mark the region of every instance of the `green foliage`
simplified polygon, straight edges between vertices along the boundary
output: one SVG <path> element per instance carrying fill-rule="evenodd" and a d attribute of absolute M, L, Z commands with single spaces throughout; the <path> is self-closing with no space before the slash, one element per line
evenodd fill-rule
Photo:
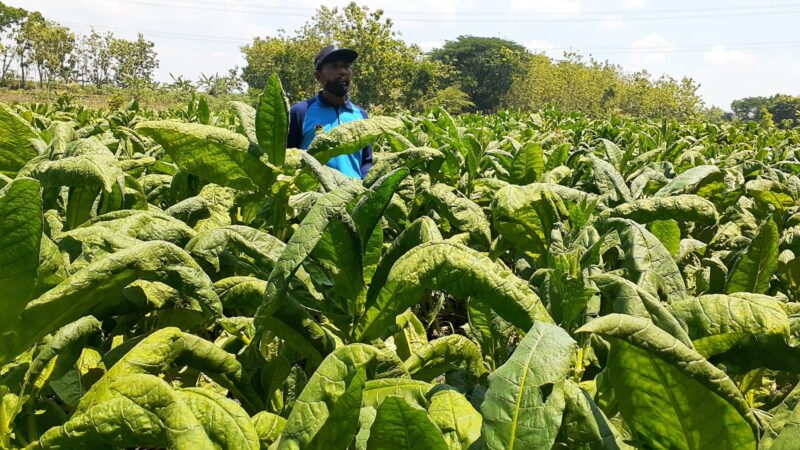
<path fill-rule="evenodd" d="M 467 36 L 459 36 L 455 41 L 446 41 L 442 47 L 431 52 L 431 58 L 453 67 L 454 71 L 452 75 L 451 84 L 457 84 L 467 94 L 478 110 L 485 112 L 495 111 L 501 104 L 503 98 L 509 91 L 515 79 L 524 73 L 529 54 L 523 46 L 512 41 L 494 37 Z"/>
<path fill-rule="evenodd" d="M 690 118 L 700 112 L 702 102 L 697 94 L 698 86 L 692 79 L 686 78 L 678 80 L 665 76 L 655 79 L 645 71 L 627 73 L 620 66 L 591 59 L 587 61 L 580 54 L 570 53 L 563 60 L 555 61 L 544 55 L 532 55 L 525 63 L 522 75 L 517 77 L 502 104 L 516 108 L 535 110 L 551 105 L 567 112 L 582 112 L 599 118 L 616 114 L 626 114 L 638 117 L 671 117 Z"/>
<path fill-rule="evenodd" d="M 310 151 L 284 148 L 286 100 L 275 76 L 255 108 L 241 102 L 219 107 L 211 97 L 195 97 L 178 110 L 154 112 L 135 103 L 115 112 L 38 105 L 0 105 L 2 172 L 0 181 L 0 448 L 311 448 L 364 450 L 374 448 L 679 448 L 791 448 L 796 441 L 800 355 L 796 333 L 800 296 L 800 182 L 798 176 L 799 131 L 753 123 L 595 118 L 553 110 L 453 116 L 439 106 L 424 116 L 375 117 L 321 136 Z M 375 164 L 365 180 L 350 179 L 319 162 L 368 143 L 375 148 Z"/>
<path fill-rule="evenodd" d="M 323 6 L 318 9 L 313 17 L 300 28 L 292 33 L 283 33 L 267 38 L 256 38 L 252 43 L 241 47 L 247 63 L 243 71 L 243 78 L 252 88 L 263 89 L 270 74 L 277 74 L 282 81 L 290 100 L 294 102 L 313 96 L 319 88 L 314 78 L 314 67 L 313 60 L 320 48 L 333 42 L 342 47 L 351 48 L 360 54 L 353 66 L 353 85 L 351 95 L 355 102 L 363 106 L 380 105 L 388 110 L 418 108 L 419 104 L 435 92 L 440 69 L 438 64 L 421 58 L 422 51 L 415 45 L 409 45 L 400 39 L 392 21 L 385 17 L 382 10 L 371 11 L 368 7 L 351 3 L 340 9 Z"/>
<path fill-rule="evenodd" d="M 748 97 L 732 101 L 731 107 L 736 117 L 742 120 L 749 120 L 775 124 L 783 128 L 790 128 L 800 126 L 800 97 L 787 95 L 777 94 L 770 97 Z"/>

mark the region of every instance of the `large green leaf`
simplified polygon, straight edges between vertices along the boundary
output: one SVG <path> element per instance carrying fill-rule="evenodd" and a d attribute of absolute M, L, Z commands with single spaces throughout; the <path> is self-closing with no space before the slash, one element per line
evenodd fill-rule
<path fill-rule="evenodd" d="M 378 407 L 375 419 L 370 431 L 370 435 L 367 445 L 367 450 L 408 450 L 419 449 L 442 450 L 447 449 L 442 432 L 431 421 L 424 410 L 411 406 L 403 399 L 399 397 L 389 397 Z"/>
<path fill-rule="evenodd" d="M 568 379 L 565 383 L 565 397 L 566 401 L 564 414 L 561 427 L 553 449 L 561 450 L 584 449 L 588 450 L 601 449 L 614 450 L 632 448 L 623 442 L 619 433 L 603 412 L 593 400 L 591 396 L 580 388 L 575 382 Z"/>
<path fill-rule="evenodd" d="M 623 178 L 612 164 L 594 156 L 588 156 L 585 160 L 592 168 L 593 175 L 592 180 L 601 194 L 606 195 L 620 203 L 633 201 L 633 196 Z"/>
<path fill-rule="evenodd" d="M 284 250 L 285 244 L 275 237 L 267 233 L 253 228 L 240 225 L 231 225 L 225 227 L 212 229 L 199 233 L 187 243 L 186 250 L 191 254 L 203 259 L 219 271 L 220 267 L 220 256 L 224 251 L 235 249 L 252 259 L 258 269 L 268 273 Z"/>
<path fill-rule="evenodd" d="M 501 189 L 496 193 L 492 206 L 493 221 L 496 229 L 503 238 L 519 246 L 520 250 L 529 251 L 542 255 L 548 247 L 551 239 L 550 234 L 555 223 L 568 213 L 560 197 L 542 184 L 533 184 L 525 186 L 508 186 Z"/>
<path fill-rule="evenodd" d="M 565 406 L 564 381 L 571 367 L 576 344 L 568 334 L 558 326 L 536 322 L 521 342 L 508 361 L 489 376 L 489 386 L 481 410 L 484 420 L 482 433 L 487 449 L 505 449 L 550 448 L 554 443 L 561 424 Z"/>
<path fill-rule="evenodd" d="M 231 224 L 231 211 L 235 205 L 235 193 L 233 189 L 212 184 L 204 185 L 197 195 L 183 200 L 169 207 L 165 212 L 172 216 L 183 220 L 188 224 L 193 224 L 193 228 L 198 232 L 226 226 Z"/>
<path fill-rule="evenodd" d="M 356 336 L 359 341 L 367 341 L 392 334 L 395 318 L 407 308 L 419 302 L 425 290 L 445 290 L 459 298 L 472 297 L 479 301 L 487 303 L 502 318 L 522 329 L 527 329 L 537 320 L 552 322 L 542 303 L 526 282 L 518 278 L 508 269 L 482 254 L 463 245 L 449 242 L 429 242 L 416 247 L 401 257 L 392 268 L 382 289 L 373 302 L 368 300 L 365 313 L 357 325 Z"/>
<path fill-rule="evenodd" d="M 260 446 L 259 437 L 250 418 L 238 403 L 208 389 L 198 388 L 188 388 L 177 391 L 178 397 L 193 413 L 216 448 L 227 449 L 259 450 Z"/>
<path fill-rule="evenodd" d="M 252 422 L 258 435 L 261 446 L 262 449 L 266 449 L 279 438 L 286 423 L 286 421 L 283 417 L 263 411 L 252 417 Z"/>
<path fill-rule="evenodd" d="M 139 123 L 136 128 L 138 132 L 155 140 L 167 153 L 181 170 L 216 184 L 242 190 L 260 190 L 267 193 L 276 176 L 275 171 L 261 160 L 262 155 L 251 147 L 247 138 L 229 130 L 212 126 L 172 121 L 150 121 Z"/>
<path fill-rule="evenodd" d="M 512 182 L 519 185 L 526 185 L 535 182 L 544 173 L 544 157 L 541 143 L 532 142 L 528 142 L 521 147 L 517 152 L 512 162 L 509 173 Z"/>
<path fill-rule="evenodd" d="M 182 247 L 197 233 L 183 222 L 159 211 L 120 210 L 101 215 L 91 219 L 74 232 L 76 237 L 78 234 L 91 235 L 96 229 L 103 228 L 122 236 L 126 236 L 144 241 L 151 241 L 162 240 Z M 74 235 L 69 232 L 65 235 Z"/>
<path fill-rule="evenodd" d="M 685 283 L 678 267 L 668 251 L 658 239 L 643 226 L 628 219 L 615 219 L 607 220 L 607 227 L 618 232 L 625 255 L 625 263 L 630 279 L 652 293 L 663 293 L 670 301 L 683 298 L 687 295 Z"/>
<path fill-rule="evenodd" d="M 367 376 L 374 374 L 379 351 L 373 347 L 362 344 L 352 344 L 336 350 L 325 358 L 322 363 L 309 380 L 288 417 L 286 425 L 277 444 L 277 449 L 327 449 L 332 450 L 348 448 L 355 434 L 358 424 L 359 409 Z"/>
<path fill-rule="evenodd" d="M 101 324 L 95 317 L 87 316 L 61 328 L 49 338 L 31 363 L 26 374 L 22 392 L 28 394 L 28 388 L 33 389 L 45 383 L 38 377 L 54 379 L 63 374 L 53 374 L 52 368 L 48 366 L 54 358 L 58 358 L 57 364 L 61 367 L 70 367 L 75 363 L 87 339 L 101 332 Z M 65 365 L 62 360 L 67 361 Z"/>
<path fill-rule="evenodd" d="M 107 298 L 116 296 L 126 286 L 136 280 L 143 279 L 163 282 L 188 296 L 196 299 L 207 316 L 221 316 L 221 305 L 208 277 L 185 251 L 169 243 L 159 241 L 142 243 L 99 258 L 38 298 L 30 302 L 22 313 L 18 335 L 12 343 L 0 347 L 0 361 L 7 361 L 41 338 L 97 308 L 110 309 Z"/>
<path fill-rule="evenodd" d="M 366 247 L 370 236 L 373 232 L 374 228 L 378 225 L 387 207 L 399 185 L 409 174 L 408 169 L 400 167 L 378 179 L 359 201 L 352 213 L 352 217 L 356 227 L 362 247 L 362 252 Z"/>
<path fill-rule="evenodd" d="M 414 168 L 426 162 L 438 159 L 443 159 L 444 155 L 441 151 L 428 147 L 412 147 L 397 153 L 390 153 L 384 152 L 380 153 L 376 153 L 372 156 L 377 159 L 364 180 L 364 185 L 369 186 L 377 180 L 391 171 L 400 167 Z"/>
<path fill-rule="evenodd" d="M 483 363 L 483 358 L 477 345 L 462 335 L 449 335 L 431 341 L 412 351 L 411 356 L 404 361 L 404 366 L 414 379 L 430 382 L 435 378 L 449 370 L 459 367 L 466 369 L 469 376 L 476 382 L 482 378 L 487 371 Z"/>
<path fill-rule="evenodd" d="M 3 294 L 1 302 L 3 313 L 0 317 L 0 335 L 10 332 L 18 326 L 18 319 L 34 291 L 36 285 L 43 225 L 42 212 L 42 204 L 39 181 L 27 178 L 18 178 L 0 190 L 0 290 Z"/>
<path fill-rule="evenodd" d="M 336 127 L 327 132 L 317 135 L 311 143 L 307 151 L 319 161 L 324 164 L 334 157 L 345 154 L 351 154 L 377 140 L 387 130 L 396 129 L 403 126 L 403 122 L 397 118 L 380 116 L 356 121 L 347 122 Z"/>
<path fill-rule="evenodd" d="M 458 230 L 471 233 L 477 236 L 483 244 L 488 245 L 491 240 L 491 226 L 482 209 L 476 204 L 467 198 L 457 195 L 452 188 L 444 184 L 440 183 L 431 187 L 429 191 L 429 196 L 433 203 L 437 213 L 448 221 L 450 225 Z"/>
<path fill-rule="evenodd" d="M 430 397 L 430 404 L 428 408 L 428 414 L 431 420 L 443 433 L 445 442 L 449 450 L 468 450 L 480 437 L 482 422 L 482 417 L 463 395 L 453 390 L 439 390 Z"/>
<path fill-rule="evenodd" d="M 707 358 L 727 351 L 745 337 L 775 334 L 788 338 L 790 331 L 789 318 L 778 300 L 771 297 L 748 294 L 734 294 L 729 296 L 725 295 L 708 295 L 675 302 L 671 305 L 678 318 L 687 325 L 696 350 Z"/>
<path fill-rule="evenodd" d="M 103 398 L 87 411 L 74 414 L 64 425 L 51 428 L 30 448 L 39 449 L 125 448 L 134 447 L 164 447 L 177 450 L 207 450 L 235 448 L 241 447 L 216 447 L 200 420 L 195 415 L 190 407 L 182 401 L 179 395 L 166 381 L 152 375 L 140 374 L 121 378 L 109 386 Z"/>
<path fill-rule="evenodd" d="M 742 252 L 731 269 L 725 289 L 726 293 L 745 292 L 764 293 L 767 289 L 778 265 L 778 248 L 779 234 L 777 226 L 771 218 L 761 225 L 756 235 Z"/>
<path fill-rule="evenodd" d="M 269 162 L 276 167 L 280 167 L 284 164 L 289 122 L 289 108 L 288 101 L 284 94 L 280 80 L 277 73 L 271 73 L 266 86 L 259 100 L 255 117 L 255 129 L 258 142 L 262 149 L 266 152 Z"/>
<path fill-rule="evenodd" d="M 128 376 L 146 374 L 156 376 L 162 375 L 172 368 L 179 368 L 186 365 L 203 372 L 225 387 L 234 390 L 243 402 L 249 402 L 248 406 L 255 409 L 259 407 L 259 400 L 253 396 L 241 382 L 242 366 L 235 356 L 206 340 L 172 327 L 168 327 L 158 330 L 139 341 L 116 362 L 101 379 L 96 382 L 82 398 L 76 409 L 78 413 L 86 412 L 94 405 L 103 401 L 112 385 Z"/>
<path fill-rule="evenodd" d="M 660 300 L 631 281 L 609 273 L 603 273 L 590 277 L 600 291 L 604 304 L 603 309 L 613 313 L 630 315 L 651 320 L 655 325 L 667 332 L 685 345 L 691 348 L 693 344 L 684 326 Z M 608 307 L 606 302 L 611 303 Z"/>
<path fill-rule="evenodd" d="M 35 157 L 39 154 L 32 141 L 39 138 L 38 132 L 26 121 L 4 103 L 0 103 L 0 174 L 13 177 L 27 162 Z"/>
<path fill-rule="evenodd" d="M 631 316 L 612 314 L 594 320 L 577 331 L 597 333 L 611 341 L 611 349 L 606 368 L 622 415 L 639 445 L 655 448 L 676 449 L 718 448 L 723 449 L 755 449 L 758 432 L 756 419 L 734 383 L 726 374 L 703 358 L 700 354 L 683 344 L 648 320 Z"/>
<path fill-rule="evenodd" d="M 641 224 L 645 224 L 658 220 L 666 220 L 679 218 L 681 222 L 695 222 L 701 225 L 712 225 L 718 222 L 719 218 L 715 205 L 704 198 L 694 195 L 675 195 L 667 197 L 656 197 L 638 200 L 620 205 L 610 210 L 604 211 L 601 217 L 618 217 L 632 220 Z"/>
<path fill-rule="evenodd" d="M 239 123 L 241 127 L 241 131 L 248 139 L 252 143 L 258 143 L 258 139 L 256 135 L 255 119 L 256 115 L 256 110 L 249 104 L 239 101 L 234 101 L 229 103 L 231 109 L 235 116 L 239 119 Z"/>
<path fill-rule="evenodd" d="M 724 174 L 718 167 L 710 165 L 703 165 L 694 167 L 678 175 L 656 193 L 656 197 L 665 197 L 677 194 L 694 194 L 699 192 L 703 187 L 716 182 L 720 182 L 724 179 Z"/>
<path fill-rule="evenodd" d="M 373 275 L 367 295 L 367 303 L 373 302 L 385 284 L 391 269 L 397 260 L 411 249 L 426 242 L 438 241 L 442 241 L 442 236 L 434 220 L 426 216 L 422 216 L 414 221 L 397 236 L 389 249 L 385 252 L 378 265 Z"/>

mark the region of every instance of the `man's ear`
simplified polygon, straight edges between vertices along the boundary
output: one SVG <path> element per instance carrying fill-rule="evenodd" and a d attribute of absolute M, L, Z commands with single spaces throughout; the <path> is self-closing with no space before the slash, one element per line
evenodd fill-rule
<path fill-rule="evenodd" d="M 322 79 L 322 75 L 320 70 L 315 70 L 314 75 L 317 82 L 321 84 L 324 84 Z"/>

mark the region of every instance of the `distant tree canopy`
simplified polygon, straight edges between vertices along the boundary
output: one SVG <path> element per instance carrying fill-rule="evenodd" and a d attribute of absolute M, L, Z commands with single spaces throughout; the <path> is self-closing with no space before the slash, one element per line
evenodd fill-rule
<path fill-rule="evenodd" d="M 101 35 L 94 31 L 84 36 L 78 36 L 68 28 L 45 18 L 41 13 L 8 6 L 0 2 L 0 84 L 15 84 L 24 87 L 31 78 L 41 84 L 59 82 L 117 86 L 122 87 L 153 83 L 154 71 L 159 65 L 153 42 L 146 40 L 140 33 L 135 41 L 115 37 L 110 33 Z"/>
<path fill-rule="evenodd" d="M 748 97 L 733 101 L 731 107 L 736 117 L 743 120 L 750 120 L 764 122 L 768 122 L 782 128 L 788 128 L 800 126 L 800 96 L 793 96 L 781 94 L 777 94 L 770 97 Z"/>
<path fill-rule="evenodd" d="M 243 71 L 243 78 L 252 87 L 262 89 L 270 73 L 277 72 L 290 99 L 296 101 L 310 96 L 317 92 L 318 87 L 313 75 L 314 69 L 313 59 L 320 48 L 334 42 L 343 47 L 353 48 L 360 55 L 353 67 L 354 79 L 352 95 L 356 101 L 366 106 L 379 105 L 391 109 L 414 109 L 419 107 L 423 99 L 430 97 L 436 92 L 440 76 L 444 69 L 440 64 L 425 58 L 419 47 L 406 44 L 393 29 L 393 21 L 384 18 L 381 10 L 372 11 L 352 3 L 342 9 L 321 7 L 312 19 L 292 35 L 282 32 L 275 36 L 255 39 L 252 44 L 242 47 L 247 64 Z"/>
<path fill-rule="evenodd" d="M 716 108 L 706 109 L 697 93 L 699 85 L 691 78 L 654 77 L 645 71 L 631 73 L 614 64 L 585 58 L 578 53 L 567 53 L 560 59 L 532 53 L 518 43 L 503 38 L 462 35 L 426 53 L 418 45 L 406 43 L 384 12 L 351 3 L 342 8 L 320 7 L 303 26 L 292 32 L 281 30 L 275 35 L 257 38 L 241 48 L 247 64 L 240 72 L 238 67 L 230 68 L 226 74 L 202 75 L 198 82 L 187 81 L 179 73 L 165 88 L 179 91 L 200 90 L 214 96 L 241 91 L 244 82 L 252 89 L 263 89 L 271 73 L 277 73 L 290 100 L 294 102 L 314 95 L 319 88 L 314 78 L 313 58 L 321 47 L 333 43 L 356 50 L 360 56 L 353 67 L 354 77 L 352 97 L 358 103 L 379 113 L 404 110 L 418 112 L 436 106 L 442 106 L 452 113 L 473 112 L 489 113 L 508 108 L 531 110 L 552 106 L 566 112 L 581 112 L 597 117 L 617 115 L 687 118 L 702 114 L 714 120 L 755 120 L 769 126 L 787 128 L 800 126 L 800 97 L 780 94 L 769 97 L 748 97 L 733 101 L 731 114 Z M 154 75 L 159 63 L 155 45 L 140 33 L 135 40 L 120 39 L 109 32 L 77 34 L 37 12 L 9 6 L 0 1 L 0 86 L 25 87 L 33 82 L 40 84 L 79 83 L 83 85 L 135 88 L 157 85 Z"/>
<path fill-rule="evenodd" d="M 566 112 L 579 111 L 598 117 L 619 114 L 646 117 L 656 117 L 665 116 L 685 118 L 695 115 L 702 109 L 703 104 L 697 93 L 698 86 L 693 80 L 686 78 L 679 81 L 669 77 L 654 79 L 645 71 L 626 73 L 620 66 L 591 59 L 587 61 L 577 54 L 565 54 L 565 59 L 557 61 L 541 54 L 530 56 L 525 74 L 517 78 L 503 102 L 506 106 L 535 110 L 551 104 Z"/>
<path fill-rule="evenodd" d="M 355 49 L 360 55 L 354 66 L 354 99 L 365 106 L 378 105 L 385 110 L 418 110 L 441 104 L 454 113 L 469 111 L 491 112 L 510 107 L 533 109 L 553 105 L 567 111 L 582 111 L 598 116 L 617 114 L 686 117 L 701 113 L 703 105 L 697 94 L 697 84 L 691 79 L 676 80 L 668 77 L 653 79 L 647 72 L 627 73 L 618 66 L 593 60 L 585 61 L 577 54 L 566 55 L 566 59 L 557 61 L 543 55 L 533 54 L 516 42 L 495 37 L 461 36 L 425 54 L 415 45 L 407 45 L 394 30 L 392 21 L 384 18 L 381 10 L 372 11 L 352 3 L 342 9 L 321 7 L 308 23 L 293 33 L 282 31 L 274 36 L 259 38 L 241 48 L 247 62 L 242 78 L 251 88 L 262 89 L 271 73 L 278 74 L 290 99 L 296 101 L 313 95 L 319 89 L 313 76 L 313 58 L 322 46 L 334 43 Z"/>
<path fill-rule="evenodd" d="M 523 75 L 528 61 L 531 55 L 523 46 L 512 41 L 493 37 L 460 36 L 454 41 L 446 41 L 442 48 L 433 50 L 430 54 L 432 60 L 451 66 L 453 70 L 448 78 L 449 84 L 457 84 L 468 94 L 478 110 L 485 111 L 494 111 L 503 105 L 503 97 L 508 93 L 515 79 Z"/>

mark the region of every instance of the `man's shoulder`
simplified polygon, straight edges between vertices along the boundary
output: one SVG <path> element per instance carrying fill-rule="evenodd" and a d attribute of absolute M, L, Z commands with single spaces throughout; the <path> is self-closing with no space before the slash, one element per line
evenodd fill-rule
<path fill-rule="evenodd" d="M 315 103 L 317 100 L 316 96 L 296 103 L 292 105 L 290 109 L 290 113 L 298 114 L 299 113 L 305 113 L 311 105 Z"/>
<path fill-rule="evenodd" d="M 354 103 L 355 102 L 350 101 L 353 111 L 359 111 L 363 117 L 364 118 L 368 118 L 368 114 L 365 108 L 362 107 Z"/>

